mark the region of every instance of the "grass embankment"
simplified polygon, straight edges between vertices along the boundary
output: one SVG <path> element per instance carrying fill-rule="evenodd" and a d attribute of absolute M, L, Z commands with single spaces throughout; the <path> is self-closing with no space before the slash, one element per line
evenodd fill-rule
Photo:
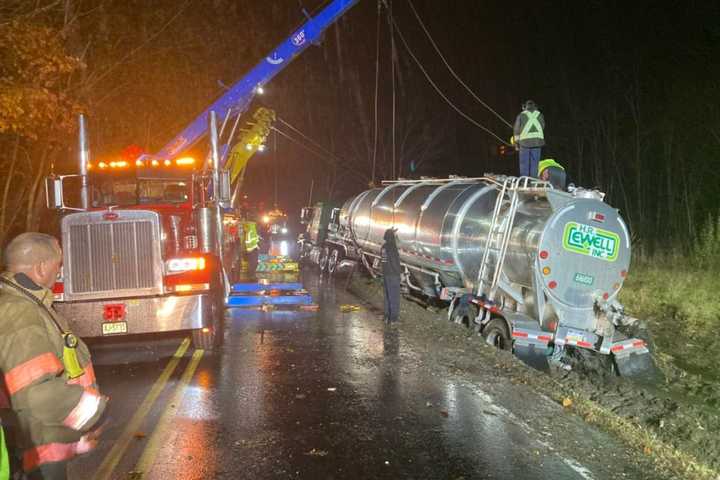
<path fill-rule="evenodd" d="M 720 406 L 720 371 L 717 367 L 720 355 L 720 262 L 713 258 L 707 258 L 703 261 L 696 258 L 685 259 L 656 257 L 654 261 L 637 262 L 633 267 L 621 293 L 620 299 L 629 314 L 646 321 L 654 341 L 657 358 L 667 374 L 689 376 L 688 380 L 695 379 L 696 387 L 688 393 L 697 395 L 704 404 Z M 678 368 L 682 373 L 672 372 Z"/>

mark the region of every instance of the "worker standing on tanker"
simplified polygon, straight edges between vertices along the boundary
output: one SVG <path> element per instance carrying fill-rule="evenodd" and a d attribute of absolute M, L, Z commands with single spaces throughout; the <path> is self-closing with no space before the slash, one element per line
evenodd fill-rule
<path fill-rule="evenodd" d="M 52 307 L 53 293 L 50 289 L 54 283 L 62 262 L 62 253 L 56 238 L 35 232 L 21 234 L 11 241 L 4 252 L 7 271 L 0 275 L 0 369 L 3 375 L 4 388 L 0 388 L 3 397 L 0 410 L 11 450 L 17 457 L 28 479 L 66 480 L 67 462 L 75 456 L 92 450 L 97 443 L 101 428 L 97 427 L 107 405 L 107 398 L 99 393 L 88 348 L 81 340 L 70 332 L 66 322 Z"/>
<path fill-rule="evenodd" d="M 393 324 L 399 320 L 399 314 L 401 287 L 401 268 L 398 248 L 396 241 L 395 229 L 391 228 L 385 231 L 384 238 L 385 242 L 381 249 L 381 259 L 383 276 L 384 292 L 385 321 L 389 324 Z"/>
<path fill-rule="evenodd" d="M 537 171 L 539 162 L 541 157 L 541 150 L 545 143 L 544 136 L 545 122 L 543 114 L 539 111 L 535 102 L 531 100 L 527 100 L 522 106 L 522 111 L 518 115 L 515 122 L 513 132 L 512 142 L 519 151 L 519 176 L 534 176 Z"/>

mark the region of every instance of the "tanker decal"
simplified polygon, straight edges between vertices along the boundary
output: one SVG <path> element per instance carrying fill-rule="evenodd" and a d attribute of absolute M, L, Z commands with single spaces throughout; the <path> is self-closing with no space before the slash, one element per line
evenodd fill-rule
<path fill-rule="evenodd" d="M 593 276 L 581 273 L 576 273 L 574 277 L 574 281 L 578 283 L 590 286 L 592 286 L 594 282 L 594 278 Z"/>
<path fill-rule="evenodd" d="M 563 237 L 563 248 L 568 251 L 601 259 L 612 262 L 617 259 L 620 243 L 620 239 L 618 235 L 612 232 L 588 225 L 574 222 L 569 222 L 565 225 Z"/>

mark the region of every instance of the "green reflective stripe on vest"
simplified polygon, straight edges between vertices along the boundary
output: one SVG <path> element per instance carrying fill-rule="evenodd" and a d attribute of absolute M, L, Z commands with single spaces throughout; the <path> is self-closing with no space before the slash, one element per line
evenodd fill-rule
<path fill-rule="evenodd" d="M 527 116 L 527 120 L 520 134 L 517 139 L 520 141 L 527 139 L 544 139 L 544 135 L 542 126 L 539 121 L 540 110 L 531 112 L 527 111 L 522 112 Z"/>
<path fill-rule="evenodd" d="M 5 441 L 4 432 L 0 426 L 0 480 L 8 480 L 10 475 L 10 471 L 8 455 L 7 449 Z"/>
<path fill-rule="evenodd" d="M 244 226 L 246 232 L 245 245 L 247 251 L 251 251 L 258 248 L 259 241 L 259 237 L 257 233 L 257 228 L 255 223 L 246 223 Z"/>

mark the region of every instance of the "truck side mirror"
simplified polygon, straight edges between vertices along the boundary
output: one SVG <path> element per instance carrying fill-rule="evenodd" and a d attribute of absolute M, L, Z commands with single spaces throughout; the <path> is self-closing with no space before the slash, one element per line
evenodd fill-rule
<path fill-rule="evenodd" d="M 232 200 L 232 192 L 230 178 L 230 174 L 229 170 L 220 170 L 219 175 L 219 196 L 218 201 L 223 208 L 229 208 Z"/>
<path fill-rule="evenodd" d="M 59 210 L 63 209 L 63 199 L 62 178 L 54 176 L 50 176 L 45 178 L 46 205 L 48 209 L 55 210 Z"/>
<path fill-rule="evenodd" d="M 310 223 L 312 216 L 312 209 L 309 207 L 305 207 L 301 209 L 300 223 L 304 225 Z"/>
<path fill-rule="evenodd" d="M 45 182 L 46 204 L 48 209 L 55 210 L 71 210 L 82 211 L 86 210 L 78 206 L 68 205 L 66 196 L 70 198 L 69 202 L 76 205 L 80 204 L 79 193 L 82 180 L 82 175 L 66 175 L 56 176 L 52 176 L 46 177 Z M 66 184 L 70 183 L 68 186 L 70 191 L 66 191 Z"/>

